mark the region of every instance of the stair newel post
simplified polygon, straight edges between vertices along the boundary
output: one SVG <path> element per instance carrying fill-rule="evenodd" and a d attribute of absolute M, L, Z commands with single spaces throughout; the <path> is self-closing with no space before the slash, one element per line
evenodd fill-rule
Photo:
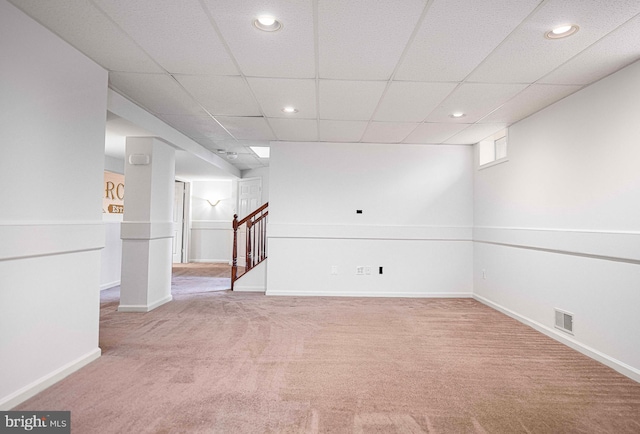
<path fill-rule="evenodd" d="M 238 219 L 238 215 L 234 213 L 233 226 L 233 248 L 232 259 L 231 282 L 231 290 L 233 290 L 235 280 L 237 279 L 237 241 Z"/>

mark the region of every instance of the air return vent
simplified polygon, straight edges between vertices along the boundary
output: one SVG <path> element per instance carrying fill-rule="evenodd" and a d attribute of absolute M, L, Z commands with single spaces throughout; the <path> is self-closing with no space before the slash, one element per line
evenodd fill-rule
<path fill-rule="evenodd" d="M 555 326 L 556 328 L 568 333 L 573 334 L 573 314 L 557 309 L 555 309 Z"/>

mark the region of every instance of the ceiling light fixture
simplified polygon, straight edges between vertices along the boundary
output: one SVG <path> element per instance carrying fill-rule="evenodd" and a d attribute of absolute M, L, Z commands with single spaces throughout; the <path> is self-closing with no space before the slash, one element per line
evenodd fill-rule
<path fill-rule="evenodd" d="M 250 146 L 250 149 L 260 158 L 269 158 L 270 156 L 270 147 Z"/>
<path fill-rule="evenodd" d="M 238 155 L 237 152 L 227 152 L 227 154 L 226 158 L 229 160 L 233 160 L 237 159 Z"/>
<path fill-rule="evenodd" d="M 546 39 L 559 39 L 564 38 L 570 36 L 574 34 L 579 30 L 579 26 L 574 24 L 570 25 L 564 25 L 556 27 L 545 34 Z"/>
<path fill-rule="evenodd" d="M 279 30 L 282 28 L 282 24 L 277 20 L 273 17 L 269 16 L 261 16 L 253 21 L 254 26 L 260 30 L 268 32 L 274 32 Z"/>
<path fill-rule="evenodd" d="M 450 116 L 450 117 L 455 118 L 459 118 L 467 116 L 462 112 L 453 112 Z"/>
<path fill-rule="evenodd" d="M 297 111 L 299 110 L 294 107 L 288 106 L 283 108 L 282 107 L 282 112 L 289 114 L 295 113 L 299 112 Z"/>

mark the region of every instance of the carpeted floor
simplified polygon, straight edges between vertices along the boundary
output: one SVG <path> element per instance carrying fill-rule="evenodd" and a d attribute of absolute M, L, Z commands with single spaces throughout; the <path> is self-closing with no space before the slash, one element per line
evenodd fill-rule
<path fill-rule="evenodd" d="M 146 314 L 117 313 L 118 288 L 102 292 L 100 341 L 103 357 L 16 408 L 20 410 L 71 410 L 73 433 L 353 433 L 640 433 L 640 384 L 635 382 L 496 311 L 470 299 L 411 299 L 292 297 L 276 297 L 227 291 L 229 267 L 197 265 L 174 268 L 173 291 L 174 301 Z"/>

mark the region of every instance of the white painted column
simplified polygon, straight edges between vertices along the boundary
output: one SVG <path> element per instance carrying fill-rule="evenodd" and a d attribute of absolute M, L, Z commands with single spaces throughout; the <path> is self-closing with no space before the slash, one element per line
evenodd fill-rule
<path fill-rule="evenodd" d="M 170 145 L 156 138 L 148 137 L 128 137 L 126 143 L 125 176 L 126 189 L 124 203 L 124 218 L 121 229 L 121 237 L 123 241 L 120 306 L 117 310 L 127 312 L 147 312 L 171 300 L 172 237 L 173 233 L 172 213 L 175 175 L 175 151 Z"/>

